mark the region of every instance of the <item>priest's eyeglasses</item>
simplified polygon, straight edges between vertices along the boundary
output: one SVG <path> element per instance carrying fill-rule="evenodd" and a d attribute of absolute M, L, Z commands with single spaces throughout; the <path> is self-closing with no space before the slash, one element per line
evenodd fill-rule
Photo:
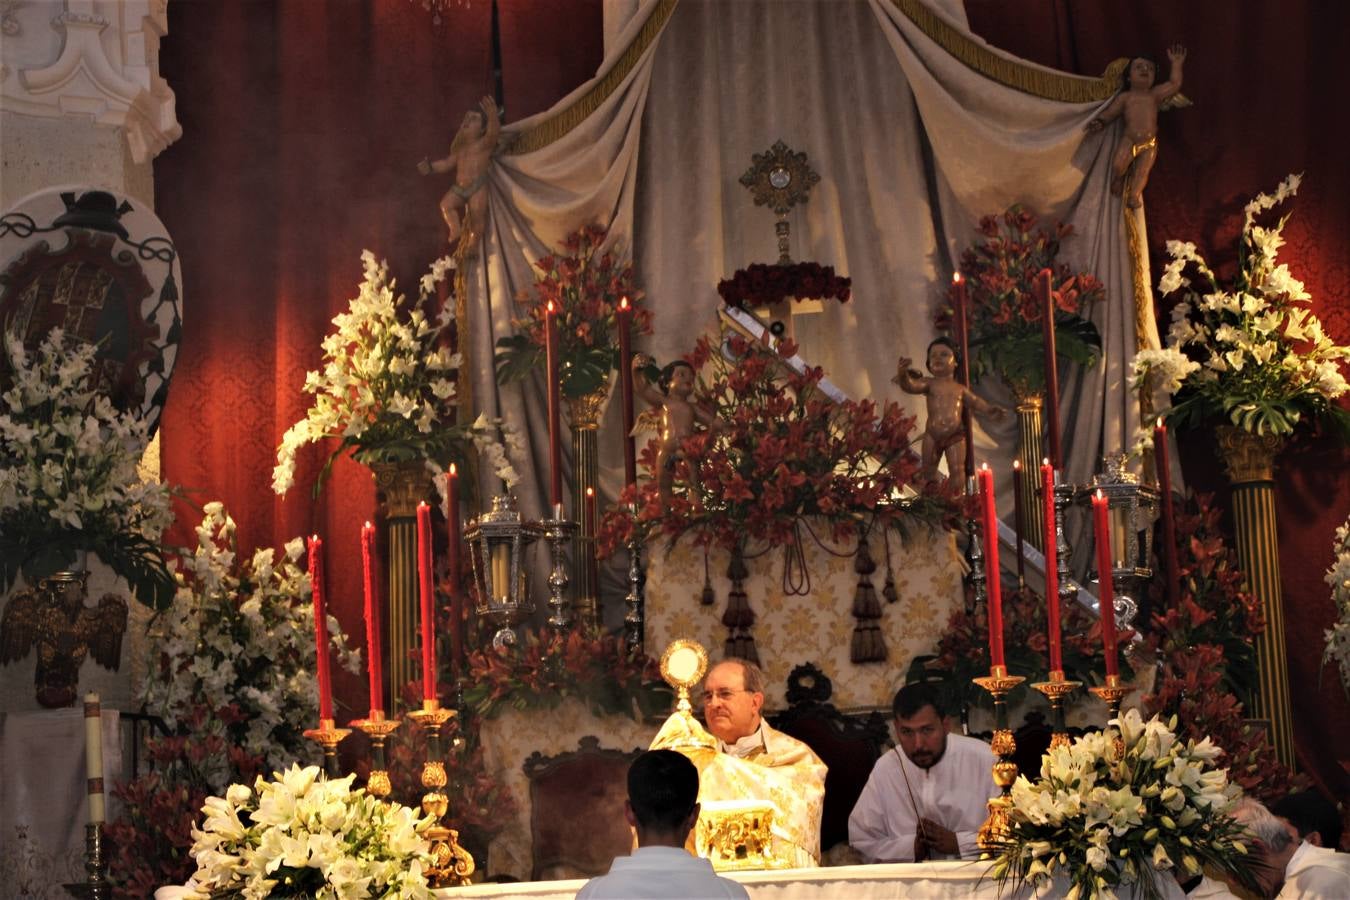
<path fill-rule="evenodd" d="M 750 693 L 749 689 L 720 689 L 718 690 L 701 692 L 698 696 L 698 702 L 702 705 L 707 705 L 714 700 L 718 700 L 724 703 L 729 702 L 735 694 L 746 693 Z"/>

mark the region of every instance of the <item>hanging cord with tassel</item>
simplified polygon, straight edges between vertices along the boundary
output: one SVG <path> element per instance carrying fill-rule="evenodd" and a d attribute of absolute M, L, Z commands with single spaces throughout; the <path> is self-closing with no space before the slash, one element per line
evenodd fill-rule
<path fill-rule="evenodd" d="M 851 639 L 850 658 L 853 663 L 879 662 L 886 660 L 886 650 L 879 623 L 882 614 L 876 591 L 871 582 L 871 576 L 877 568 L 872 558 L 868 541 L 869 531 L 864 531 L 860 534 L 858 547 L 854 562 L 854 570 L 859 575 L 852 611 L 857 622 Z"/>

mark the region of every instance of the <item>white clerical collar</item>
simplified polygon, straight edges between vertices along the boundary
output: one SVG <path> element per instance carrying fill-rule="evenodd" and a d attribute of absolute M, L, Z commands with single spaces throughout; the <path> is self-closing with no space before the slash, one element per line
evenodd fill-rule
<path fill-rule="evenodd" d="M 756 753 L 767 749 L 763 728 L 763 721 L 761 720 L 755 731 L 750 734 L 738 739 L 732 745 L 719 740 L 720 751 L 738 758 L 747 758 Z"/>

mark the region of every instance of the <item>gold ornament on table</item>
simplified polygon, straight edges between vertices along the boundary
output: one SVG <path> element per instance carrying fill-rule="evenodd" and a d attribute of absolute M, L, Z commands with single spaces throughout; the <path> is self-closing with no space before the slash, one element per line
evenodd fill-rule
<path fill-rule="evenodd" d="M 428 879 L 434 887 L 462 886 L 468 884 L 475 869 L 474 859 L 458 842 L 458 831 L 441 823 L 449 811 L 449 800 L 444 790 L 448 782 L 441 746 L 441 731 L 447 722 L 456 716 L 456 711 L 441 708 L 438 701 L 424 699 L 422 709 L 408 714 L 427 734 L 427 753 L 421 776 L 421 783 L 427 790 L 421 801 L 423 813 L 433 818 L 433 824 L 422 833 L 430 844 L 433 861 L 427 872 Z"/>
<path fill-rule="evenodd" d="M 789 863 L 779 859 L 773 854 L 773 837 L 771 829 L 774 816 L 773 805 L 764 801 L 710 801 L 703 803 L 695 831 L 695 843 L 697 855 L 710 861 L 716 871 L 757 870 L 788 867 Z"/>
<path fill-rule="evenodd" d="M 1016 746 L 1013 734 L 1008 725 L 1006 695 L 1026 679 L 1019 676 L 1009 676 L 1005 666 L 991 666 L 990 675 L 976 678 L 972 681 L 990 693 L 994 701 L 995 726 L 990 748 L 998 758 L 992 768 L 992 778 L 1002 794 L 988 801 L 988 817 L 977 833 L 977 841 L 985 858 L 991 858 L 1010 835 L 1009 816 L 1012 805 L 1011 788 L 1018 775 L 1016 763 L 1012 759 Z"/>

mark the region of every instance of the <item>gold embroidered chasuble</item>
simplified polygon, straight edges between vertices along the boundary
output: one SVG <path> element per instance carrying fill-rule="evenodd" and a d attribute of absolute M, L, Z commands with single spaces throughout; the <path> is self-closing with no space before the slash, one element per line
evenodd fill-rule
<path fill-rule="evenodd" d="M 743 759 L 718 751 L 719 743 L 691 714 L 676 712 L 667 719 L 651 745 L 651 749 L 672 749 L 687 755 L 699 770 L 700 778 L 699 802 L 756 800 L 770 803 L 774 811 L 773 832 L 775 858 L 795 867 L 818 866 L 820 834 L 826 766 L 807 745 L 761 722 L 764 746 Z"/>

